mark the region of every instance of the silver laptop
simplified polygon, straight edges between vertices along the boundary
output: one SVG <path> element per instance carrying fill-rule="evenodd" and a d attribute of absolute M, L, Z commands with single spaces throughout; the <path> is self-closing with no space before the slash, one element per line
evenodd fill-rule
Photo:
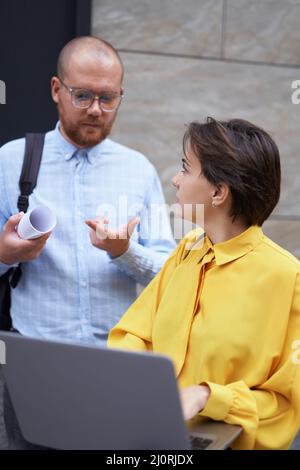
<path fill-rule="evenodd" d="M 79 344 L 40 340 L 27 338 L 17 334 L 0 332 L 0 339 L 5 343 L 6 363 L 2 368 L 12 402 L 22 434 L 26 440 L 32 443 L 56 449 L 103 449 L 107 450 L 144 449 L 148 450 L 225 449 L 241 433 L 241 428 L 223 423 L 208 420 L 199 424 L 195 419 L 186 426 L 183 419 L 176 380 L 172 363 L 167 357 L 146 353 L 136 353 L 100 348 Z"/>

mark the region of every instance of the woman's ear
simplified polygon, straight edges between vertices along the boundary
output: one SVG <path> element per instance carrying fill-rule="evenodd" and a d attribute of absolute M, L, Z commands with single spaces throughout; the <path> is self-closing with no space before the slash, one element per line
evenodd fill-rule
<path fill-rule="evenodd" d="M 225 204 L 228 199 L 230 194 L 229 186 L 223 183 L 221 183 L 216 186 L 215 186 L 212 197 L 212 205 L 213 207 L 217 207 Z"/>

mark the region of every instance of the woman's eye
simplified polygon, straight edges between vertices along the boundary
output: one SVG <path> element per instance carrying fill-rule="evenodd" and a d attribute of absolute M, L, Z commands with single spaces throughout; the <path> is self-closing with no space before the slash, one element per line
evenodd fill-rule
<path fill-rule="evenodd" d="M 185 159 L 182 159 L 182 166 L 180 171 L 183 173 L 186 173 L 188 171 L 187 168 L 186 164 Z"/>

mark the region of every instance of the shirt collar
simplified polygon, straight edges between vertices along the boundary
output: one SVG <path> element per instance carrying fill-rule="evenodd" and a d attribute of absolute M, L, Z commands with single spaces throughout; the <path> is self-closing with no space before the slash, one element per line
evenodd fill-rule
<path fill-rule="evenodd" d="M 60 130 L 60 121 L 58 121 L 55 128 L 54 132 L 55 134 L 55 138 L 66 160 L 67 161 L 71 160 L 76 154 L 79 149 L 73 144 L 68 141 L 62 134 Z M 87 158 L 88 162 L 92 164 L 95 160 L 99 158 L 99 156 L 103 151 L 108 139 L 105 140 L 96 145 L 92 147 L 83 149 L 87 154 Z"/>
<path fill-rule="evenodd" d="M 185 237 L 186 241 L 182 259 L 185 259 L 193 250 L 196 254 L 197 259 L 201 262 L 206 254 L 211 253 L 215 259 L 216 265 L 222 265 L 239 258 L 243 256 L 255 248 L 261 241 L 264 235 L 261 228 L 257 226 L 252 226 L 237 236 L 222 243 L 213 244 L 205 232 L 199 227 L 191 232 Z"/>
<path fill-rule="evenodd" d="M 261 227 L 255 226 L 250 226 L 249 228 L 237 236 L 224 242 L 218 243 L 213 245 L 207 236 L 205 241 L 210 245 L 212 250 L 214 251 L 216 263 L 218 265 L 222 265 L 239 258 L 245 255 L 249 252 L 253 250 L 262 240 L 263 236 L 263 232 Z"/>

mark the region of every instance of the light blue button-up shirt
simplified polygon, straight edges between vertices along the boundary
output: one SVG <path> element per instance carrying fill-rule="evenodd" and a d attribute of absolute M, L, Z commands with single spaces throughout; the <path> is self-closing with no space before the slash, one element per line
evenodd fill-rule
<path fill-rule="evenodd" d="M 154 168 L 143 155 L 108 139 L 87 150 L 78 150 L 61 136 L 58 123 L 56 129 L 46 134 L 44 150 L 36 188 L 30 197 L 29 210 L 37 205 L 48 205 L 57 215 L 57 225 L 38 259 L 23 264 L 23 275 L 16 289 L 12 290 L 12 302 L 11 313 L 14 327 L 24 335 L 43 338 L 58 338 L 100 344 L 105 344 L 108 333 L 137 296 L 137 283 L 146 285 L 160 269 L 176 245 L 172 237 L 167 211 L 163 208 L 164 198 L 158 177 Z M 8 143 L 0 149 L 0 230 L 11 215 L 17 213 L 18 185 L 25 148 L 25 139 L 20 139 Z M 131 239 L 128 251 L 120 257 L 112 259 L 106 252 L 92 246 L 85 220 L 97 215 L 107 215 L 112 228 L 118 228 L 136 214 L 141 216 L 141 222 Z M 0 263 L 0 276 L 8 269 L 7 265 Z M 157 211 L 158 205 L 163 210 Z M 156 208 L 153 215 L 152 207 Z"/>

